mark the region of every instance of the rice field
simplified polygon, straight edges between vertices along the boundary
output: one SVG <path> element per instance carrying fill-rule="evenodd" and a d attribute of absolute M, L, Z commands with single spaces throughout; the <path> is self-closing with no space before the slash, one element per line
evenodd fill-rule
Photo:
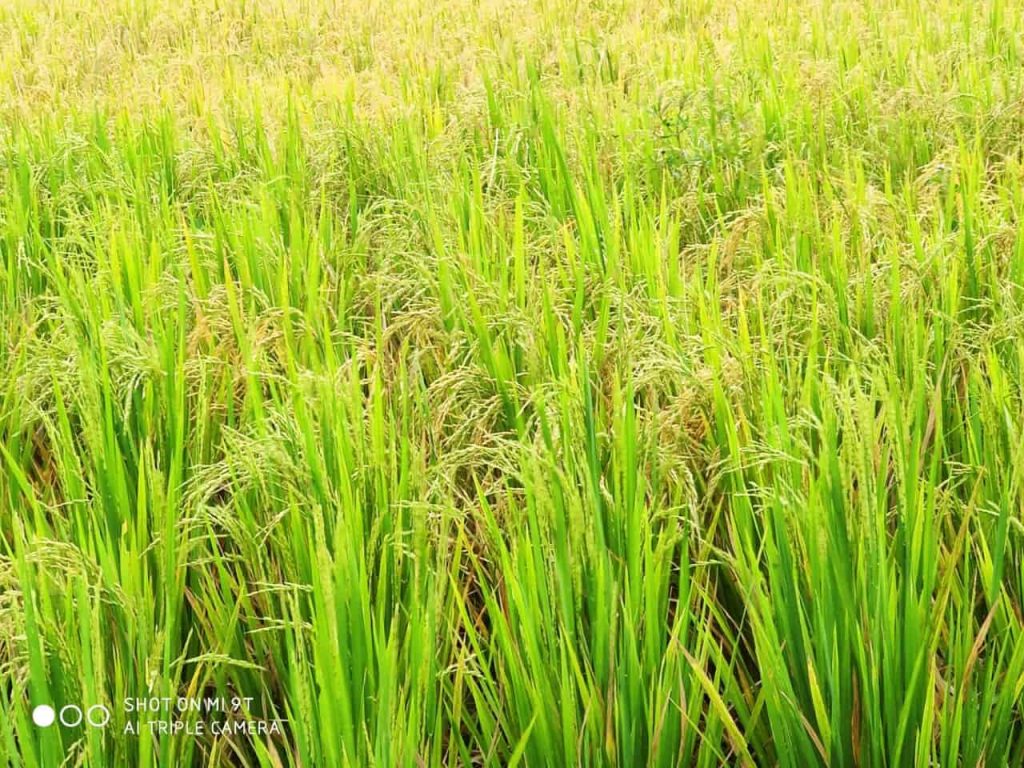
<path fill-rule="evenodd" d="M 935 767 L 1024 766 L 1024 6 L 1009 0 L 5 0 L 0 3 L 0 765 L 34 767 L 648 766 Z"/>

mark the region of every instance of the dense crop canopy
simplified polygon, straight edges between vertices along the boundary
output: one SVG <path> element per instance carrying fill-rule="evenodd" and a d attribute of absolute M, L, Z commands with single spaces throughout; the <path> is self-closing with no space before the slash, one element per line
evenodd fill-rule
<path fill-rule="evenodd" d="M 1024 7 L 1009 0 L 597 0 L 593 1 L 13 0 L 0 6 L 0 764 L 20 766 L 575 766 L 996 766 L 1024 764 Z M 106 725 L 67 727 L 68 704 Z"/>

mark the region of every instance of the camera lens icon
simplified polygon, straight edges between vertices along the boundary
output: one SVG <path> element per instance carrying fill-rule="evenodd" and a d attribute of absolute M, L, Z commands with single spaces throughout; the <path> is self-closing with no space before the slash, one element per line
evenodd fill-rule
<path fill-rule="evenodd" d="M 32 717 L 34 724 L 43 728 L 51 726 L 54 722 L 56 718 L 56 713 L 53 707 L 45 704 L 36 706 L 33 710 Z"/>
<path fill-rule="evenodd" d="M 43 704 L 35 707 L 32 712 L 32 719 L 36 726 L 44 728 L 51 727 L 57 719 L 62 726 L 69 728 L 78 727 L 84 723 L 93 728 L 103 728 L 108 724 L 111 716 L 108 707 L 99 704 L 93 705 L 84 710 L 79 706 L 71 704 L 63 706 L 58 713 L 51 705 Z"/>

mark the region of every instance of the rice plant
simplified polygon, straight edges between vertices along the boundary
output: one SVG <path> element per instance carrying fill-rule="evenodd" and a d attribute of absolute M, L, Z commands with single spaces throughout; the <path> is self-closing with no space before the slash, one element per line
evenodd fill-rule
<path fill-rule="evenodd" d="M 1024 766 L 1024 6 L 1007 0 L 401 0 L 81 0 L 7 0 L 0 11 L 0 764 L 14 766 L 652 766 L 943 766 Z"/>

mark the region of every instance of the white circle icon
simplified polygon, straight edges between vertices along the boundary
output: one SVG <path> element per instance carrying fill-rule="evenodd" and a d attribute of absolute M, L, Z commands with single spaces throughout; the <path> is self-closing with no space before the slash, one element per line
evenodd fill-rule
<path fill-rule="evenodd" d="M 107 725 L 110 719 L 110 712 L 107 707 L 98 704 L 89 707 L 86 713 L 86 719 L 90 726 L 97 728 L 101 728 Z"/>
<path fill-rule="evenodd" d="M 83 717 L 83 713 L 80 707 L 73 705 L 67 705 L 61 708 L 59 715 L 61 724 L 66 727 L 71 728 L 77 727 L 82 723 Z M 72 721 L 71 717 L 77 718 Z"/>
<path fill-rule="evenodd" d="M 55 722 L 55 711 L 51 705 L 37 705 L 32 712 L 32 719 L 35 724 L 40 727 L 49 727 Z"/>

